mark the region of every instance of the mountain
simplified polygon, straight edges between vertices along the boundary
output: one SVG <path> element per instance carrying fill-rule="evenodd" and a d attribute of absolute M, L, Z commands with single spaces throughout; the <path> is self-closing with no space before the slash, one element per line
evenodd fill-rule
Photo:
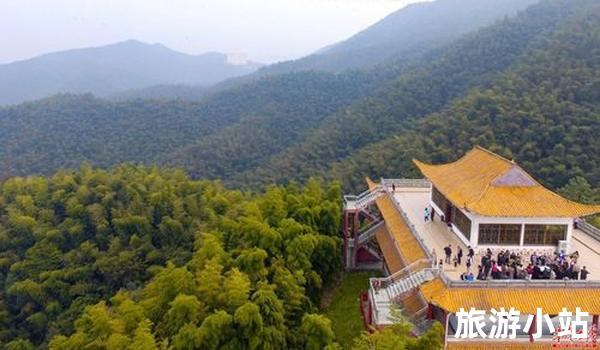
<path fill-rule="evenodd" d="M 75 168 L 86 159 L 94 165 L 108 166 L 124 162 L 166 165 L 183 168 L 195 177 L 218 178 L 231 185 L 257 188 L 273 182 L 304 181 L 314 175 L 343 180 L 346 189 L 357 188 L 364 175 L 415 176 L 409 156 L 435 161 L 447 160 L 478 143 L 516 159 L 548 186 L 557 189 L 566 185 L 569 177 L 580 176 L 597 188 L 600 168 L 595 150 L 597 143 L 591 135 L 598 130 L 596 108 L 600 98 L 597 94 L 597 51 L 578 46 L 572 49 L 574 38 L 594 49 L 598 10 L 593 0 L 544 0 L 513 16 L 505 18 L 444 45 L 421 54 L 419 58 L 386 62 L 371 68 L 337 73 L 302 71 L 254 78 L 249 82 L 206 94 L 198 101 L 139 100 L 112 102 L 88 96 L 63 95 L 39 101 L 0 109 L 0 176 L 37 173 L 49 174 L 61 167 Z M 492 106 L 493 99 L 475 98 L 476 94 L 518 82 L 519 86 L 497 95 L 510 102 L 510 106 Z M 543 91 L 536 91 L 536 83 L 557 99 L 545 99 L 543 106 L 532 105 L 527 99 L 541 100 Z M 517 132 L 506 129 L 512 122 L 511 116 L 525 114 Z M 585 29 L 577 27 L 583 13 L 588 24 Z M 520 81 L 530 72 L 539 72 L 529 81 Z M 479 110 L 488 106 L 494 113 L 490 116 Z M 508 118 L 503 125 L 494 125 L 503 118 Z M 451 109 L 462 102 L 464 109 Z M 547 56 L 556 60 L 553 64 L 547 63 Z M 591 36 L 579 38 L 589 30 Z M 462 113 L 470 113 L 466 122 Z"/>
<path fill-rule="evenodd" d="M 475 145 L 481 145 L 518 162 L 550 188 L 562 188 L 573 197 L 578 194 L 569 193 L 568 188 L 578 184 L 596 188 L 596 196 L 589 190 L 590 198 L 578 198 L 584 201 L 600 201 L 600 140 L 598 136 L 600 128 L 600 4 L 593 1 L 556 2 L 546 1 L 540 10 L 549 11 L 552 5 L 556 14 L 566 18 L 558 27 L 534 41 L 528 51 L 518 61 L 486 83 L 470 89 L 464 96 L 420 120 L 411 120 L 412 126 L 354 151 L 349 156 L 339 159 L 328 171 L 330 177 L 344 180 L 346 187 L 358 187 L 359 180 L 355 174 L 385 176 L 416 176 L 417 172 L 411 164 L 412 158 L 439 163 L 453 160 Z"/>
<path fill-rule="evenodd" d="M 235 157 L 247 156 L 258 157 L 250 152 L 252 141 L 231 133 L 235 130 L 251 131 L 255 140 L 264 138 L 290 141 L 295 139 L 291 132 L 302 133 L 307 132 L 339 107 L 349 103 L 363 91 L 372 77 L 368 75 L 336 75 L 329 73 L 303 72 L 263 78 L 253 84 L 236 87 L 218 94 L 207 96 L 203 101 L 165 100 L 132 100 L 113 102 L 88 95 L 59 95 L 33 102 L 0 108 L 0 139 L 4 145 L 0 150 L 0 178 L 18 174 L 48 174 L 61 167 L 76 168 L 83 161 L 89 160 L 95 165 L 106 167 L 123 162 L 170 164 L 173 158 L 191 157 L 208 152 L 213 158 L 202 159 L 209 164 L 214 164 L 216 159 L 224 159 L 221 168 L 228 168 L 227 161 L 232 162 Z M 275 124 L 267 135 L 251 127 L 257 125 L 267 129 L 267 119 Z M 229 145 L 237 145 L 244 142 L 239 156 L 229 154 Z M 201 141 L 214 144 L 210 148 L 200 149 L 192 146 Z M 203 172 L 203 176 L 218 177 L 221 172 Z M 271 145 L 280 151 L 284 145 Z M 208 140 L 219 139 L 219 144 Z"/>
<path fill-rule="evenodd" d="M 394 80 L 381 84 L 368 95 L 356 100 L 349 106 L 323 120 L 321 125 L 301 142 L 272 157 L 265 165 L 236 175 L 233 181 L 237 184 L 280 182 L 303 179 L 314 174 L 323 174 L 329 171 L 332 163 L 347 161 L 349 165 L 356 163 L 367 164 L 374 162 L 386 166 L 378 152 L 364 153 L 360 150 L 380 141 L 406 133 L 413 133 L 420 120 L 443 110 L 464 98 L 473 90 L 484 88 L 505 72 L 526 63 L 528 57 L 545 53 L 571 44 L 564 38 L 555 39 L 554 33 L 559 32 L 572 20 L 576 20 L 581 12 L 589 11 L 591 16 L 598 14 L 593 0 L 547 0 L 531 6 L 524 12 L 468 35 L 443 50 L 436 50 L 423 60 L 425 64 L 402 73 Z M 356 171 L 346 182 L 361 181 L 364 174 L 397 176 L 411 169 L 410 159 L 404 159 L 402 166 L 390 167 L 380 173 L 374 168 L 367 172 Z M 597 73 L 594 66 L 589 66 L 589 74 L 582 75 L 582 82 L 564 80 L 565 86 L 558 85 L 559 90 L 567 88 L 569 83 L 595 86 L 593 80 Z M 587 65 L 600 61 L 596 51 L 581 49 L 580 55 L 587 55 Z M 584 149 L 592 155 L 594 143 L 584 143 L 571 151 L 577 155 Z M 567 56 L 561 58 L 561 63 L 567 66 L 581 64 L 576 57 Z M 543 155 L 549 145 L 545 143 L 535 162 L 544 162 Z M 428 133 L 416 133 L 428 140 L 435 130 Z M 551 181 L 552 186 L 563 186 L 565 181 Z M 568 27 L 574 35 L 581 32 L 577 27 Z M 383 147 L 380 151 L 386 154 L 396 149 Z M 472 143 L 481 136 L 468 134 Z M 595 178 L 589 171 L 586 175 L 590 181 Z M 569 175 L 580 175 L 579 171 L 569 171 Z M 334 171 L 330 175 L 337 178 L 339 174 Z M 544 129 L 535 131 L 542 133 L 549 131 Z M 592 104 L 600 102 L 591 98 Z M 396 175 L 389 173 L 395 168 Z M 543 46 L 548 40 L 552 44 Z M 421 151 L 413 155 L 422 155 Z"/>
<path fill-rule="evenodd" d="M 220 53 L 208 53 L 200 55 L 191 55 L 174 51 L 160 44 L 148 44 L 133 40 L 105 46 L 71 50 L 47 54 L 23 61 L 0 65 L 0 104 L 11 104 L 44 97 L 58 93 L 85 93 L 89 92 L 102 96 L 125 90 L 145 88 L 150 86 L 164 84 L 209 85 L 229 78 L 250 73 L 258 68 L 259 64 L 234 65 L 227 62 L 227 56 Z"/>
<path fill-rule="evenodd" d="M 443 46 L 465 34 L 485 26 L 490 25 L 506 16 L 511 16 L 539 0 L 439 0 L 431 2 L 423 2 L 409 5 L 389 15 L 382 20 L 344 41 L 324 48 L 309 56 L 299 59 L 265 67 L 257 73 L 262 74 L 272 74 L 302 70 L 320 70 L 337 72 L 344 70 L 370 67 L 391 60 L 403 60 L 415 57 L 433 48 Z"/>
<path fill-rule="evenodd" d="M 388 82 L 400 79 L 404 75 L 429 65 L 429 59 L 408 59 L 400 62 L 396 61 L 373 68 L 336 73 L 308 71 L 253 78 L 250 82 L 208 91 L 198 88 L 182 87 L 174 95 L 172 86 L 135 90 L 129 92 L 129 97 L 155 98 L 155 101 L 103 101 L 87 96 L 67 95 L 0 109 L 0 139 L 4 145 L 0 150 L 0 176 L 36 173 L 48 174 L 60 167 L 77 167 L 81 161 L 88 160 L 95 165 L 106 166 L 127 161 L 183 166 L 195 176 L 215 178 L 229 177 L 263 166 L 279 154 L 306 140 L 312 133 L 319 134 L 324 122 L 331 119 L 359 99 L 374 95 Z M 165 96 L 180 97 L 184 95 L 203 96 L 201 101 L 183 102 L 165 101 Z M 123 100 L 118 93 L 110 96 L 114 99 Z M 431 58 L 440 54 L 430 53 Z"/>
<path fill-rule="evenodd" d="M 123 101 L 135 99 L 151 99 L 166 100 L 179 99 L 193 101 L 197 101 L 208 94 L 211 90 L 210 87 L 204 86 L 196 86 L 179 84 L 171 85 L 162 84 L 146 87 L 121 91 L 107 95 L 106 98 L 112 101 Z"/>

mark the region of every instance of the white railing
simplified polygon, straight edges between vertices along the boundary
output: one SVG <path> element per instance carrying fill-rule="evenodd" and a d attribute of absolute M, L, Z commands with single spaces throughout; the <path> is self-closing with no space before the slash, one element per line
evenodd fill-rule
<path fill-rule="evenodd" d="M 371 190 L 365 191 L 357 196 L 349 195 L 344 196 L 345 207 L 359 210 L 364 209 L 378 198 L 386 192 L 381 186 L 377 186 L 377 187 Z"/>
<path fill-rule="evenodd" d="M 407 179 L 403 178 L 401 179 L 382 179 L 382 184 L 387 187 L 391 187 L 393 185 L 398 188 L 431 188 L 431 182 L 425 179 Z"/>
<path fill-rule="evenodd" d="M 422 236 L 418 232 L 408 217 L 407 213 L 403 210 L 399 204 L 390 192 L 388 187 L 384 186 L 386 191 L 392 200 L 392 202 L 397 211 L 400 213 L 403 219 L 409 228 L 409 229 L 419 244 L 429 260 L 433 260 L 433 256 L 426 243 Z"/>
<path fill-rule="evenodd" d="M 467 281 L 457 280 L 452 280 L 445 272 L 441 271 L 439 275 L 446 286 L 450 288 L 534 288 L 600 288 L 600 281 L 594 280 L 568 280 L 556 279 L 552 280 L 546 279 L 515 279 L 499 280 L 495 279 Z"/>
<path fill-rule="evenodd" d="M 403 278 L 412 273 L 417 272 L 423 269 L 435 267 L 429 259 L 419 259 L 398 271 L 386 277 L 379 279 L 382 281 L 389 282 L 393 282 Z"/>
<path fill-rule="evenodd" d="M 384 192 L 378 187 L 372 191 L 367 195 L 363 197 L 358 198 L 355 204 L 355 207 L 361 209 L 366 207 L 373 202 L 382 195 L 383 195 Z"/>
<path fill-rule="evenodd" d="M 375 236 L 376 232 L 379 228 L 385 224 L 386 223 L 382 220 L 371 223 L 366 229 L 364 229 L 360 234 L 358 238 L 358 244 L 361 245 Z"/>
<path fill-rule="evenodd" d="M 369 188 L 358 195 L 346 195 L 345 194 L 344 199 L 346 202 L 351 201 L 355 202 L 358 198 L 363 197 L 369 194 L 371 191 Z"/>
<path fill-rule="evenodd" d="M 416 276 L 420 274 L 424 276 L 428 273 L 433 277 L 431 279 L 423 280 L 419 283 L 414 285 L 413 287 L 417 287 L 421 284 L 426 282 L 434 278 L 440 274 L 440 269 L 431 267 L 427 267 L 413 271 L 409 270 L 405 274 L 401 276 L 397 274 L 395 278 L 390 278 L 393 276 L 389 276 L 384 278 L 370 278 L 369 280 L 371 289 L 374 289 L 377 295 L 380 291 L 386 291 L 391 299 L 397 296 L 397 293 L 393 292 L 391 294 L 388 290 L 393 286 L 402 284 L 405 281 L 412 279 Z M 406 292 L 406 290 L 402 290 L 401 292 Z M 404 269 L 400 271 L 405 271 Z"/>
<path fill-rule="evenodd" d="M 575 220 L 577 225 L 577 228 L 583 232 L 587 234 L 593 238 L 600 241 L 600 229 L 586 222 L 584 219 L 579 218 Z"/>

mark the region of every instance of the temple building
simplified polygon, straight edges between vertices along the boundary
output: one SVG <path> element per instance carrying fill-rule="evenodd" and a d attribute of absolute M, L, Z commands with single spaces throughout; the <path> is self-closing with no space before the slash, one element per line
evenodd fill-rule
<path fill-rule="evenodd" d="M 432 184 L 430 205 L 435 213 L 451 226 L 454 233 L 466 244 L 475 247 L 481 246 L 530 247 L 558 246 L 569 243 L 573 228 L 574 219 L 596 213 L 600 210 L 600 206 L 591 206 L 572 202 L 543 187 L 514 162 L 503 158 L 480 147 L 476 147 L 460 159 L 452 163 L 441 165 L 428 165 L 416 160 L 414 162 L 424 175 Z M 560 247 L 566 251 L 569 247 Z"/>
<path fill-rule="evenodd" d="M 349 269 L 382 269 L 387 277 L 371 279 L 371 288 L 361 296 L 364 321 L 369 329 L 376 329 L 396 323 L 393 309 L 401 310 L 405 318 L 415 325 L 415 333 L 425 330 L 434 319 L 445 325 L 447 349 L 550 348 L 556 338 L 551 328 L 519 332 L 516 340 L 480 339 L 467 340 L 454 337 L 459 321 L 456 315 L 460 310 L 473 308 L 486 311 L 515 308 L 520 311 L 522 327 L 541 308 L 555 326 L 559 325 L 558 315 L 564 307 L 575 314 L 576 307 L 589 314 L 587 324 L 597 327 L 600 313 L 600 230 L 586 223 L 584 217 L 600 213 L 600 205 L 585 205 L 568 200 L 544 187 L 514 162 L 477 146 L 455 162 L 439 165 L 431 165 L 413 160 L 425 179 L 382 179 L 377 183 L 367 179 L 368 190 L 357 196 L 345 196 L 343 231 L 345 267 Z M 449 247 L 452 252 L 447 261 L 445 252 Z M 538 330 L 542 335 L 539 339 L 532 334 Z"/>

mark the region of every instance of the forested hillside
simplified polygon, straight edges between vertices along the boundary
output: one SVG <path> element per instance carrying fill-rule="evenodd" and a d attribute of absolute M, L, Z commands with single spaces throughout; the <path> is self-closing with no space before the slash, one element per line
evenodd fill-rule
<path fill-rule="evenodd" d="M 347 108 L 324 121 L 323 125 L 299 144 L 273 157 L 267 165 L 235 176 L 237 183 L 243 184 L 306 178 L 311 174 L 328 172 L 333 179 L 342 175 L 337 167 L 331 170 L 331 163 L 339 161 L 343 162 L 346 189 L 367 175 L 380 176 L 408 176 L 411 168 L 410 157 L 440 161 L 460 154 L 465 150 L 456 146 L 469 147 L 479 142 L 485 144 L 479 130 L 467 129 L 450 118 L 466 118 L 486 128 L 489 134 L 496 135 L 502 148 L 517 150 L 522 137 L 513 132 L 501 132 L 514 125 L 506 122 L 514 115 L 497 115 L 496 124 L 478 114 L 465 115 L 461 110 L 450 111 L 449 107 L 469 98 L 469 93 L 490 86 L 514 70 L 513 76 L 526 78 L 530 68 L 535 80 L 526 85 L 513 86 L 512 98 L 522 104 L 532 103 L 522 96 L 541 82 L 554 94 L 568 95 L 581 84 L 592 87 L 598 72 L 595 66 L 600 59 L 598 51 L 582 49 L 589 45 L 597 45 L 598 37 L 593 34 L 600 26 L 598 19 L 600 12 L 594 1 L 586 0 L 571 1 L 551 0 L 532 6 L 518 16 L 469 35 L 440 53 L 432 53 L 427 63 L 420 67 L 403 73 L 395 80 L 384 84 L 367 97 L 358 100 Z M 545 113 L 551 112 L 569 123 L 573 120 L 564 116 L 563 103 L 544 105 L 544 112 L 537 115 L 539 122 L 518 130 L 536 135 L 547 141 L 532 145 L 539 150 L 523 160 L 527 168 L 535 162 L 547 162 L 543 156 L 550 152 L 561 136 L 552 133 L 553 124 Z M 596 160 L 585 165 L 590 171 L 599 172 L 594 144 L 584 140 L 565 154 L 588 154 Z M 564 185 L 565 176 L 581 175 L 578 171 L 566 167 L 568 171 L 555 179 L 547 178 L 547 183 L 556 187 Z M 437 145 L 446 157 L 431 157 L 424 147 L 414 147 L 420 143 Z M 579 121 L 593 132 L 599 115 L 592 113 Z M 415 132 L 422 119 L 437 119 L 436 127 Z M 578 42 L 573 55 L 565 50 L 574 45 L 571 40 L 583 36 L 590 42 Z M 584 64 L 580 69 L 577 76 L 556 74 Z M 401 134 L 410 147 L 392 147 Z M 588 16 L 588 29 L 577 25 L 583 14 Z M 553 167 L 548 167 L 544 173 L 533 172 L 543 178 L 551 175 Z M 465 141 L 462 145 L 452 141 L 455 134 L 462 135 Z M 588 171 L 586 175 L 590 181 L 598 179 Z M 507 104 L 512 108 L 519 105 L 514 100 Z M 383 142 L 380 148 L 371 143 Z M 551 63 L 547 62 L 552 56 L 556 60 Z M 592 99 L 585 104 L 600 102 Z M 556 68 L 552 71 L 547 70 L 549 66 Z M 525 116 L 530 111 L 523 109 Z"/>
<path fill-rule="evenodd" d="M 208 93 L 200 101 L 129 100 L 111 103 L 88 96 L 59 96 L 31 103 L 0 109 L 0 175 L 50 174 L 60 167 L 75 168 L 84 160 L 103 167 L 123 162 L 180 166 L 196 178 L 218 178 L 231 185 L 254 188 L 317 176 L 343 180 L 345 189 L 358 189 L 364 176 L 415 176 L 410 157 L 439 162 L 450 160 L 476 144 L 488 147 L 518 161 L 547 185 L 555 189 L 565 186 L 569 178 L 581 176 L 593 187 L 598 187 L 600 166 L 594 132 L 598 131 L 598 45 L 599 9 L 594 0 L 544 0 L 520 13 L 422 54 L 417 58 L 383 63 L 370 69 L 345 71 L 341 73 L 300 72 L 269 76 Z"/>
<path fill-rule="evenodd" d="M 198 101 L 203 97 L 210 92 L 210 88 L 205 86 L 195 86 L 179 84 L 175 85 L 157 85 L 136 89 L 132 89 L 109 94 L 106 98 L 113 101 L 124 101 L 134 99 L 144 99 L 167 100 L 179 99 L 193 101 Z"/>
<path fill-rule="evenodd" d="M 76 168 L 86 159 L 99 166 L 109 166 L 122 162 L 187 164 L 187 159 L 193 161 L 197 147 L 193 145 L 208 136 L 207 144 L 218 138 L 222 143 L 215 148 L 198 150 L 210 153 L 205 162 L 223 161 L 222 167 L 228 169 L 229 143 L 249 147 L 244 134 L 230 136 L 231 130 L 240 129 L 239 126 L 269 120 L 274 124 L 271 135 L 285 140 L 290 131 L 299 134 L 307 132 L 321 120 L 357 97 L 375 77 L 365 74 L 345 74 L 335 75 L 328 73 L 304 72 L 264 78 L 250 85 L 240 86 L 209 97 L 203 102 L 180 101 L 142 100 L 111 102 L 95 98 L 90 95 L 62 95 L 13 107 L 0 108 L 0 139 L 3 145 L 0 149 L 0 176 L 21 175 L 36 173 L 49 174 L 60 168 Z M 207 168 L 190 168 L 194 174 L 204 176 L 222 176 L 221 172 Z M 287 122 L 288 118 L 303 123 L 306 131 Z M 258 139 L 258 131 L 249 135 Z M 265 122 L 260 127 L 268 128 Z M 242 128 L 244 133 L 251 130 Z M 227 127 L 237 122 L 237 126 Z"/>
<path fill-rule="evenodd" d="M 213 133 L 169 154 L 165 164 L 176 166 L 182 166 L 195 176 L 227 179 L 242 171 L 260 166 L 271 157 L 296 144 L 320 126 L 322 121 L 367 92 L 369 88 L 387 78 L 362 72 L 354 72 L 335 74 L 312 72 L 302 72 L 282 75 L 275 79 L 270 77 L 261 79 L 275 95 L 256 99 L 257 106 L 245 111 L 238 122 L 221 128 Z M 266 93 L 264 88 L 257 93 Z"/>
<path fill-rule="evenodd" d="M 37 345 L 54 349 L 166 349 L 167 343 L 174 349 L 210 348 L 321 349 L 335 340 L 328 320 L 315 312 L 321 291 L 340 266 L 340 187 L 334 183 L 325 187 L 312 180 L 305 186 L 271 187 L 262 195 L 224 189 L 219 183 L 189 180 L 183 172 L 122 166 L 110 171 L 96 170 L 84 165 L 79 172 L 60 172 L 51 177 L 13 178 L 0 184 L 0 345 L 10 349 L 29 349 Z"/>
<path fill-rule="evenodd" d="M 571 178 L 579 177 L 598 188 L 600 183 L 600 94 L 600 4 L 590 2 L 589 6 L 573 15 L 558 29 L 537 42 L 517 65 L 499 74 L 494 80 L 473 89 L 463 98 L 419 121 L 413 120 L 409 128 L 388 138 L 367 146 L 334 166 L 329 175 L 344 180 L 347 187 L 357 185 L 355 173 L 385 176 L 397 176 L 398 169 L 404 169 L 403 175 L 416 175 L 410 161 L 412 157 L 435 162 L 446 162 L 454 159 L 477 143 L 517 161 L 547 185 L 556 188 L 565 186 Z"/>

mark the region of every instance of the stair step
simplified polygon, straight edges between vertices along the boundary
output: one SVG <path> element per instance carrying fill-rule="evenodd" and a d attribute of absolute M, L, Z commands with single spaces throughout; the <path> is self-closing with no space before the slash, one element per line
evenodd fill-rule
<path fill-rule="evenodd" d="M 429 270 L 424 270 L 413 273 L 406 277 L 393 282 L 386 288 L 390 300 L 411 290 L 419 286 L 428 281 L 430 281 L 436 277 L 433 272 Z"/>

